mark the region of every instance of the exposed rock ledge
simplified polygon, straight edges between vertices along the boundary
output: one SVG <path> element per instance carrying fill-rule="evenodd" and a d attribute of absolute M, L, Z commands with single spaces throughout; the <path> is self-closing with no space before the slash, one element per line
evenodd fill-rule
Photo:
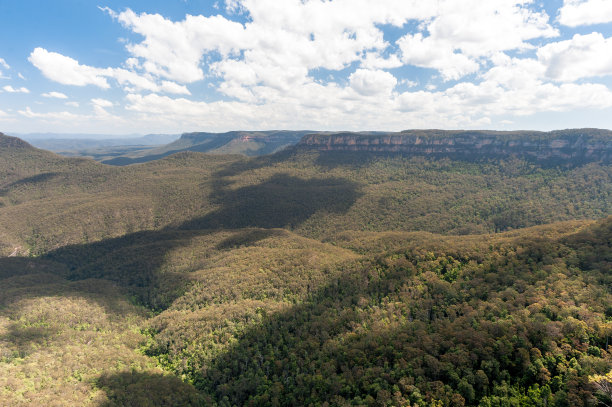
<path fill-rule="evenodd" d="M 305 135 L 298 146 L 325 151 L 348 151 L 393 152 L 417 155 L 462 156 L 475 158 L 517 156 L 535 160 L 574 161 L 588 162 L 595 161 L 612 162 L 612 131 L 596 129 L 573 129 L 548 132 L 524 131 L 503 132 L 499 131 L 457 131 L 435 130 L 411 130 L 395 133 L 324 133 Z"/>

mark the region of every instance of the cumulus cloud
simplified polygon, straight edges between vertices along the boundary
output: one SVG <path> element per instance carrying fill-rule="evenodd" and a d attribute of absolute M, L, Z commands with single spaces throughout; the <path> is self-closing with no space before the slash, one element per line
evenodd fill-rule
<path fill-rule="evenodd" d="M 128 44 L 128 49 L 133 56 L 145 60 L 143 67 L 150 73 L 183 83 L 193 82 L 204 78 L 204 74 L 199 65 L 205 51 L 216 50 L 226 55 L 236 51 L 250 40 L 245 34 L 243 25 L 218 16 L 209 17 L 188 15 L 183 22 L 173 22 L 157 14 L 150 14 L 144 13 L 139 15 L 128 9 L 120 14 L 108 9 L 104 9 L 125 26 L 133 31 L 146 37 L 143 42 L 135 44 Z M 134 59 L 130 59 L 129 64 L 135 64 Z"/>
<path fill-rule="evenodd" d="M 112 107 L 113 103 L 104 99 L 92 99 L 91 102 L 93 109 L 93 114 L 81 114 L 65 111 L 56 111 L 40 112 L 34 111 L 29 105 L 22 110 L 18 110 L 18 114 L 29 119 L 35 120 L 47 125 L 51 123 L 61 128 L 65 128 L 67 123 L 74 125 L 75 123 L 81 126 L 93 126 L 91 130 L 102 124 L 106 127 L 115 127 L 119 126 L 124 127 L 128 123 L 121 117 L 111 114 L 105 110 L 105 107 Z"/>
<path fill-rule="evenodd" d="M 423 26 L 428 35 L 421 33 L 407 34 L 398 41 L 404 63 L 439 70 L 445 80 L 458 79 L 468 74 L 478 72 L 482 58 L 489 58 L 501 51 L 518 50 L 534 48 L 528 41 L 537 38 L 549 38 L 557 36 L 558 32 L 548 22 L 548 15 L 542 11 L 534 11 L 527 6 L 534 0 L 491 0 L 484 2 L 477 0 L 467 0 L 459 2 L 451 0 L 438 2 L 437 14 Z"/>
<path fill-rule="evenodd" d="M 90 101 L 96 106 L 105 107 L 111 107 L 114 105 L 113 102 L 110 101 L 105 99 L 95 98 Z"/>
<path fill-rule="evenodd" d="M 29 57 L 29 61 L 43 73 L 43 75 L 52 80 L 61 84 L 79 86 L 94 85 L 103 89 L 109 89 L 110 85 L 107 79 L 111 78 L 117 81 L 119 85 L 131 86 L 139 90 L 145 90 L 155 92 L 165 92 L 181 94 L 189 94 L 188 89 L 184 86 L 165 81 L 160 85 L 156 83 L 151 77 L 140 75 L 138 73 L 121 68 L 99 68 L 81 64 L 75 59 L 53 52 L 48 51 L 44 48 L 36 47 Z"/>
<path fill-rule="evenodd" d="M 68 97 L 64 94 L 60 92 L 53 91 L 51 92 L 47 92 L 42 94 L 41 96 L 48 98 L 67 99 Z"/>
<path fill-rule="evenodd" d="M 401 67 L 403 63 L 397 55 L 393 54 L 388 57 L 383 57 L 380 53 L 376 52 L 367 52 L 364 58 L 360 61 L 360 66 L 367 69 L 389 69 Z"/>
<path fill-rule="evenodd" d="M 3 58 L 0 58 L 0 68 L 9 69 L 10 69 L 10 67 Z M 3 76 L 2 70 L 0 70 L 0 78 L 4 77 Z"/>
<path fill-rule="evenodd" d="M 461 53 L 456 53 L 451 43 L 432 39 L 432 37 L 424 38 L 421 33 L 416 33 L 418 34 L 405 36 L 398 41 L 399 46 L 402 52 L 402 59 L 405 63 L 422 67 L 431 68 L 438 70 L 446 80 L 458 79 L 468 74 L 473 73 L 479 70 L 479 64 L 473 59 Z"/>
<path fill-rule="evenodd" d="M 26 87 L 14 88 L 10 85 L 6 85 L 2 88 L 3 90 L 4 91 L 10 93 L 23 93 L 27 94 L 30 93 L 29 89 L 25 88 Z"/>
<path fill-rule="evenodd" d="M 309 71 L 316 68 L 341 69 L 361 59 L 364 52 L 370 53 L 364 59 L 365 66 L 371 69 L 396 67 L 402 64 L 397 57 L 381 58 L 375 51 L 385 49 L 388 45 L 378 24 L 389 24 L 401 26 L 410 19 L 429 18 L 435 11 L 431 4 L 415 0 L 382 0 L 375 3 L 365 0 L 336 0 L 332 2 L 289 0 L 282 2 L 267 0 L 244 0 L 233 2 L 229 9 L 247 12 L 251 20 L 245 24 L 238 23 L 221 16 L 188 16 L 182 21 L 175 22 L 156 14 L 137 14 L 130 10 L 119 13 L 106 9 L 111 15 L 127 27 L 145 37 L 143 42 L 128 44 L 127 49 L 134 57 L 142 59 L 142 67 L 149 73 L 182 83 L 188 83 L 200 80 L 206 75 L 202 65 L 204 54 L 217 53 L 222 56 L 221 61 L 208 65 L 210 72 L 220 76 L 228 83 L 224 88 L 231 95 L 250 93 L 238 88 L 261 83 L 270 87 L 286 88 L 307 80 Z"/>
<path fill-rule="evenodd" d="M 545 67 L 545 73 L 548 78 L 559 81 L 564 81 L 569 82 L 584 78 L 609 75 L 612 75 L 612 38 L 604 38 L 601 33 L 593 33 L 586 35 L 575 34 L 572 39 L 548 44 L 538 49 L 537 53 L 538 59 Z"/>
<path fill-rule="evenodd" d="M 368 96 L 391 93 L 397 82 L 397 80 L 391 73 L 380 70 L 373 70 L 359 69 L 352 73 L 349 77 L 350 86 L 361 95 Z"/>
<path fill-rule="evenodd" d="M 106 108 L 110 108 L 114 106 L 114 103 L 108 100 L 99 98 L 95 98 L 90 100 L 93 107 L 94 111 L 96 115 L 101 117 L 110 116 L 110 114 L 106 109 Z"/>
<path fill-rule="evenodd" d="M 540 112 L 561 112 L 579 108 L 604 108 L 612 106 L 612 93 L 606 86 L 599 84 L 552 84 L 536 77 L 527 80 L 529 86 L 513 86 L 511 80 L 498 72 L 477 84 L 464 82 L 442 91 L 416 90 L 390 94 L 373 94 L 367 97 L 355 98 L 353 90 L 331 85 L 326 86 L 314 84 L 308 91 L 309 96 L 281 97 L 264 104 L 257 104 L 246 102 L 203 102 L 152 94 L 146 95 L 131 94 L 127 96 L 127 110 L 138 114 L 140 119 L 163 127 L 172 126 L 172 121 L 180 121 L 182 125 L 191 128 L 207 128 L 213 130 L 227 130 L 223 123 L 232 123 L 232 127 L 263 129 L 279 126 L 294 128 L 362 129 L 371 128 L 400 129 L 410 127 L 472 127 L 485 126 L 492 117 L 504 115 L 525 116 Z"/>
<path fill-rule="evenodd" d="M 77 60 L 54 52 L 50 52 L 43 48 L 36 47 L 27 59 L 49 79 L 62 84 L 79 86 L 94 85 L 107 90 L 110 86 L 105 77 L 103 69 L 96 68 L 79 64 Z"/>
<path fill-rule="evenodd" d="M 578 35 L 568 40 L 552 42 L 560 33 L 550 24 L 548 15 L 531 0 L 440 0 L 434 1 L 411 0 L 283 0 L 226 0 L 229 16 L 188 16 L 177 21 L 158 14 L 136 13 L 130 9 L 120 12 L 102 8 L 116 21 L 142 38 L 125 44 L 128 57 L 119 67 L 96 67 L 84 65 L 72 58 L 36 47 L 29 59 L 47 77 L 60 83 L 78 86 L 93 85 L 103 89 L 118 85 L 126 93 L 125 104 L 97 98 L 90 100 L 94 119 L 110 124 L 117 114 L 125 115 L 124 123 L 145 125 L 153 131 L 191 129 L 228 130 L 224 126 L 260 129 L 277 127 L 342 129 L 429 127 L 468 127 L 489 125 L 496 116 L 521 116 L 547 111 L 566 111 L 579 108 L 602 108 L 612 106 L 612 94 L 604 84 L 583 82 L 612 74 L 611 40 L 598 33 Z M 199 81 L 226 97 L 206 103 L 190 93 L 189 85 Z M 405 32 L 395 42 L 384 35 L 385 25 Z M 564 8 L 597 1 L 565 1 L 558 20 L 563 23 Z"/>
<path fill-rule="evenodd" d="M 612 22 L 612 2 L 608 0 L 564 0 L 563 6 L 559 10 L 558 20 L 561 24 L 572 27 Z"/>
<path fill-rule="evenodd" d="M 23 110 L 19 110 L 18 113 L 23 116 L 32 119 L 52 120 L 53 121 L 77 120 L 81 118 L 81 116 L 68 112 L 46 112 L 42 113 L 33 111 L 29 106 Z"/>
<path fill-rule="evenodd" d="M 80 106 L 78 102 L 72 101 L 68 102 L 66 102 L 65 105 L 68 106 L 78 108 Z"/>

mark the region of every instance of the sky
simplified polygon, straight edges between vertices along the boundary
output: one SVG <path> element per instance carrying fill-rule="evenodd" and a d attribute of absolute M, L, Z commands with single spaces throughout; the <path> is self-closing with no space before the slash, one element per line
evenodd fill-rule
<path fill-rule="evenodd" d="M 193 131 L 263 130 L 278 129 L 397 131 L 418 128 L 468 129 L 532 129 L 545 130 L 585 127 L 612 128 L 612 0 L 185 0 L 0 0 L 0 131 L 7 133 L 43 132 L 116 134 L 179 133 Z"/>

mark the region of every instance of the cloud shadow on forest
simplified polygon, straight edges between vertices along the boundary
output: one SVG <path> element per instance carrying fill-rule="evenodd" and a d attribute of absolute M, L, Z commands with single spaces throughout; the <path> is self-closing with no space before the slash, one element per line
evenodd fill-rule
<path fill-rule="evenodd" d="M 187 406 L 197 406 L 208 405 L 205 398 L 190 384 L 183 382 L 177 377 L 166 374 L 157 374 L 145 372 L 128 371 L 114 374 L 106 374 L 99 377 L 95 384 L 105 392 L 109 400 L 99 405 L 99 407 L 126 406 L 152 407 L 159 406 Z"/>

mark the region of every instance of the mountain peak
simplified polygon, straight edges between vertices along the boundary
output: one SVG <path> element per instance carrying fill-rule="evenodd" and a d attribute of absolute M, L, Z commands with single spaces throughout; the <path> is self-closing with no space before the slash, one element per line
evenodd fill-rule
<path fill-rule="evenodd" d="M 19 138 L 6 135 L 0 132 L 0 148 L 4 149 L 7 148 L 30 149 L 34 148 L 28 143 Z"/>

